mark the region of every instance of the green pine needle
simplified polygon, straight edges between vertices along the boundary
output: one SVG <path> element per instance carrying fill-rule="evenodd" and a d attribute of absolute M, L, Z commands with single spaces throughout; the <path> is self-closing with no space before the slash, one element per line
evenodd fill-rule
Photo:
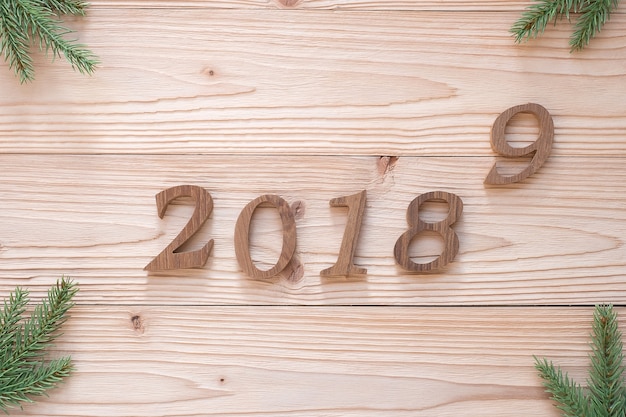
<path fill-rule="evenodd" d="M 581 9 L 581 15 L 577 22 L 574 32 L 570 40 L 570 45 L 572 50 L 582 50 L 590 41 L 609 19 L 612 11 L 618 6 L 619 0 L 596 0 L 594 1 L 586 2 Z"/>
<path fill-rule="evenodd" d="M 47 7 L 55 12 L 62 14 L 69 14 L 77 16 L 84 16 L 86 8 L 88 7 L 88 3 L 78 0 L 48 0 L 44 2 L 47 4 Z"/>
<path fill-rule="evenodd" d="M 620 0 L 538 0 L 526 9 L 521 18 L 514 23 L 510 30 L 514 36 L 517 43 L 536 37 L 543 33 L 548 23 L 564 17 L 570 20 L 570 13 L 581 13 L 576 23 L 575 30 L 570 39 L 570 52 L 582 50 L 601 29 L 605 23 L 609 20 L 611 12 L 617 8 Z"/>
<path fill-rule="evenodd" d="M 623 417 L 626 410 L 625 406 L 626 392 L 623 377 L 624 372 L 621 334 L 618 329 L 617 316 L 610 307 L 601 307 L 596 310 L 594 316 L 591 363 L 590 377 L 588 381 L 591 407 L 593 415 L 600 416 Z"/>
<path fill-rule="evenodd" d="M 88 3 L 78 0 L 0 0 L 0 50 L 9 66 L 19 78 L 21 83 L 34 80 L 34 71 L 33 62 L 30 56 L 30 47 L 33 43 L 38 45 L 40 50 L 47 52 L 51 51 L 53 58 L 64 56 L 74 69 L 84 74 L 92 74 L 95 70 L 98 60 L 95 55 L 84 46 L 73 41 L 66 40 L 64 36 L 73 32 L 61 24 L 60 15 L 65 14 L 83 16 Z"/>
<path fill-rule="evenodd" d="M 544 385 L 546 389 L 552 396 L 551 398 L 557 403 L 557 407 L 562 411 L 564 417 L 574 417 L 589 416 L 589 407 L 582 388 L 559 369 L 545 359 L 540 360 L 535 357 L 535 366 L 544 381 Z"/>
<path fill-rule="evenodd" d="M 586 390 L 572 380 L 551 362 L 544 359 L 535 358 L 535 366 L 543 380 L 543 385 L 565 417 L 626 417 L 626 386 L 624 380 L 624 374 L 622 336 L 618 329 L 617 314 L 611 306 L 596 306 L 594 317 L 590 359 L 591 363 Z"/>
<path fill-rule="evenodd" d="M 23 402 L 32 402 L 32 396 L 42 395 L 71 373 L 72 368 L 70 356 L 45 362 L 46 348 L 50 347 L 59 334 L 58 330 L 66 320 L 68 311 L 73 305 L 72 299 L 79 289 L 70 279 L 63 278 L 49 290 L 46 298 L 35 307 L 29 318 L 23 319 L 28 301 L 28 292 L 19 288 L 6 300 L 0 314 L 0 409 L 7 413 L 9 407 L 19 406 Z"/>

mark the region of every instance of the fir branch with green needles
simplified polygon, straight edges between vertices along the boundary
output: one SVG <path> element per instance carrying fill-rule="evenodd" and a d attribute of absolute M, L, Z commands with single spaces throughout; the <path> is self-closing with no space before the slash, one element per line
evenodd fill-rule
<path fill-rule="evenodd" d="M 515 41 L 519 43 L 530 38 L 534 38 L 543 33 L 548 23 L 564 17 L 569 21 L 571 13 L 579 13 L 580 15 L 576 23 L 574 31 L 570 39 L 570 52 L 583 50 L 609 19 L 611 14 L 617 7 L 620 0 L 536 0 L 536 2 L 527 8 L 520 19 L 515 22 L 509 31 L 515 36 Z"/>
<path fill-rule="evenodd" d="M 591 364 L 586 388 L 572 380 L 551 362 L 545 359 L 539 359 L 535 357 L 535 366 L 543 380 L 543 385 L 565 417 L 626 417 L 626 387 L 624 380 L 623 347 L 621 337 L 621 333 L 618 329 L 617 315 L 612 306 L 597 306 L 594 315 L 590 360 Z"/>
<path fill-rule="evenodd" d="M 73 305 L 72 299 L 79 289 L 74 282 L 64 277 L 49 290 L 46 298 L 36 305 L 28 318 L 23 318 L 29 300 L 27 291 L 18 288 L 5 301 L 0 313 L 0 409 L 7 413 L 10 407 L 20 406 L 24 402 L 33 402 L 31 397 L 43 395 L 69 375 L 72 369 L 71 358 L 67 357 L 46 361 L 46 348 L 50 347 L 59 334 L 58 330 L 67 318 L 67 312 Z"/>
<path fill-rule="evenodd" d="M 34 80 L 34 70 L 33 61 L 30 55 L 30 46 L 34 44 L 38 45 L 40 51 L 51 52 L 53 57 L 64 57 L 74 69 L 85 74 L 92 74 L 95 70 L 98 60 L 94 54 L 79 43 L 65 39 L 65 35 L 73 32 L 62 24 L 60 16 L 64 14 L 84 16 L 87 4 L 81 0 L 0 0 L 0 53 L 4 55 L 5 60 L 19 78 L 21 83 Z"/>

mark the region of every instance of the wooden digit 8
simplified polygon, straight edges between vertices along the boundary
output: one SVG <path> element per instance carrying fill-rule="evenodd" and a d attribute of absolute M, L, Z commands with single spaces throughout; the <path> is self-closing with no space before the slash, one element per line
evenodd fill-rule
<path fill-rule="evenodd" d="M 462 214 L 463 206 L 462 200 L 454 194 L 441 191 L 434 191 L 419 195 L 408 205 L 406 217 L 409 228 L 405 233 L 404 232 L 396 242 L 394 249 L 394 256 L 398 264 L 406 270 L 414 272 L 430 272 L 441 268 L 453 260 L 458 252 L 459 248 L 459 240 L 457 234 L 449 227 L 455 223 Z M 433 261 L 423 264 L 415 263 L 410 259 L 409 248 L 411 241 L 421 232 L 426 230 L 436 232 L 442 236 L 444 241 L 444 248 L 441 254 Z M 445 219 L 435 222 L 425 222 L 419 218 L 419 208 L 424 202 L 432 200 L 443 200 L 448 203 L 449 211 Z"/>

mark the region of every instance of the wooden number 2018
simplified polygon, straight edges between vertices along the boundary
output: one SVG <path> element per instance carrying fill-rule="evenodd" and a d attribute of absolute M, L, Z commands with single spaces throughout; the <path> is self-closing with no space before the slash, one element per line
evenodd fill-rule
<path fill-rule="evenodd" d="M 265 194 L 255 199 L 246 205 L 237 219 L 234 236 L 236 258 L 243 271 L 254 278 L 265 279 L 277 275 L 289 265 L 294 255 L 296 246 L 296 226 L 293 212 L 287 201 L 276 195 Z M 439 191 L 422 194 L 412 201 L 407 210 L 407 218 L 410 228 L 398 240 L 394 248 L 394 255 L 398 264 L 409 271 L 420 272 L 430 271 L 444 266 L 456 256 L 459 245 L 458 236 L 449 228 L 461 216 L 463 204 L 460 198 L 453 194 Z M 159 217 L 163 218 L 168 205 L 174 200 L 181 197 L 191 197 L 195 203 L 195 209 L 190 220 L 172 242 L 143 269 L 150 271 L 188 268 L 204 266 L 214 243 L 212 239 L 200 250 L 180 253 L 176 252 L 184 243 L 196 233 L 212 212 L 213 204 L 210 194 L 200 187 L 189 185 L 183 185 L 167 189 L 156 195 L 156 199 Z M 281 219 L 283 243 L 280 255 L 274 266 L 267 270 L 259 270 L 251 258 L 249 239 L 251 222 L 254 211 L 263 204 L 269 204 L 277 209 Z M 334 265 L 320 272 L 320 276 L 345 276 L 367 273 L 367 269 L 355 266 L 353 262 L 366 204 L 366 190 L 356 194 L 332 199 L 329 204 L 333 207 L 348 207 L 348 218 L 337 260 Z M 416 235 L 425 230 L 437 231 L 444 238 L 445 246 L 444 250 L 436 260 L 426 264 L 418 264 L 411 261 L 408 251 L 410 243 Z M 418 213 L 421 204 L 431 200 L 445 200 L 450 208 L 447 217 L 442 221 L 430 223 L 420 219 Z"/>

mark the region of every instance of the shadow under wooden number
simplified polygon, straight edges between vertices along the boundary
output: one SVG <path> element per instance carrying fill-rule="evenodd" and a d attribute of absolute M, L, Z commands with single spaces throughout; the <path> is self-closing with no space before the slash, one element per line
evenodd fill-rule
<path fill-rule="evenodd" d="M 536 172 L 544 163 L 548 158 L 552 148 L 554 133 L 554 127 L 553 120 L 549 112 L 541 105 L 534 103 L 528 103 L 511 107 L 498 116 L 493 125 L 491 131 L 491 145 L 494 151 L 506 157 L 522 157 L 535 153 L 528 166 L 524 170 L 517 174 L 506 176 L 499 174 L 495 163 L 484 181 L 485 184 L 496 185 L 502 185 L 520 182 Z M 529 113 L 534 115 L 537 119 L 539 123 L 539 136 L 537 140 L 528 146 L 520 148 L 513 147 L 508 144 L 505 138 L 505 129 L 510 120 L 518 113 Z"/>
<path fill-rule="evenodd" d="M 261 279 L 270 278 L 282 272 L 291 261 L 295 252 L 296 244 L 296 227 L 294 215 L 287 201 L 276 195 L 265 194 L 253 200 L 244 207 L 237 220 L 235 228 L 234 239 L 236 257 L 239 264 L 245 273 L 254 278 Z M 280 216 L 283 230 L 283 240 L 281 253 L 277 261 L 273 267 L 264 271 L 257 268 L 252 259 L 250 253 L 250 244 L 249 239 L 250 225 L 253 213 L 261 204 L 269 204 L 277 209 Z"/>
<path fill-rule="evenodd" d="M 348 207 L 348 218 L 342 241 L 340 250 L 337 261 L 332 267 L 323 270 L 319 273 L 323 277 L 361 275 L 367 274 L 367 269 L 355 266 L 353 262 L 366 204 L 366 189 L 359 193 L 349 196 L 340 197 L 330 200 L 330 207 Z"/>
<path fill-rule="evenodd" d="M 163 218 L 169 204 L 177 198 L 190 197 L 195 201 L 195 208 L 191 218 L 185 226 L 172 242 L 143 269 L 148 271 L 180 269 L 184 268 L 201 267 L 207 262 L 209 254 L 214 243 L 213 239 L 208 242 L 200 249 L 194 251 L 178 253 L 176 251 L 197 232 L 209 217 L 213 209 L 213 203 L 212 198 L 206 190 L 200 187 L 191 185 L 180 185 L 164 190 L 156 195 L 156 201 L 159 218 Z"/>
<path fill-rule="evenodd" d="M 463 209 L 463 204 L 461 199 L 454 194 L 441 191 L 433 191 L 418 196 L 409 204 L 406 215 L 409 228 L 396 242 L 394 249 L 394 256 L 398 264 L 406 270 L 414 272 L 429 272 L 438 270 L 453 260 L 457 254 L 459 249 L 459 240 L 457 234 L 449 227 L 458 220 L 462 213 Z M 421 231 L 433 231 L 441 235 L 444 241 L 444 248 L 441 254 L 433 261 L 426 263 L 415 263 L 410 259 L 409 248 L 411 242 Z M 427 222 L 420 219 L 419 214 L 419 209 L 422 204 L 428 201 L 436 201 L 442 200 L 448 203 L 449 210 L 446 216 L 443 220 L 435 222 Z"/>

